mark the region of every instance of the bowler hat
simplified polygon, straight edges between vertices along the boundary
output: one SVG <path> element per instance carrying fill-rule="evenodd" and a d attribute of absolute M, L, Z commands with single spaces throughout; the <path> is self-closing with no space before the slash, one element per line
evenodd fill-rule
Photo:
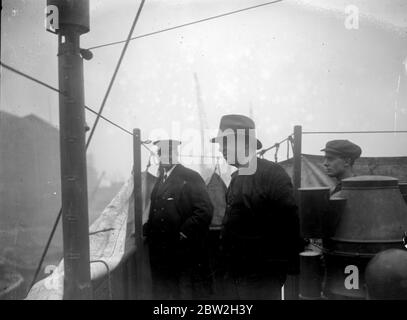
<path fill-rule="evenodd" d="M 248 134 L 256 137 L 255 130 L 255 124 L 253 120 L 246 116 L 234 114 L 229 114 L 231 115 L 226 115 L 222 116 L 219 127 L 218 135 L 210 140 L 212 143 L 219 142 L 225 137 L 232 135 L 241 134 Z M 262 143 L 256 138 L 257 142 L 257 149 L 262 149 Z"/>

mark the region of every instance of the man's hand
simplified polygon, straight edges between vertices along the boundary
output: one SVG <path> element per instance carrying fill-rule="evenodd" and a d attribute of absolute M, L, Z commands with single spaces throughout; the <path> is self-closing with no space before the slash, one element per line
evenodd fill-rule
<path fill-rule="evenodd" d="M 180 232 L 179 235 L 180 233 L 180 240 L 188 239 L 187 238 L 187 237 L 184 233 Z"/>

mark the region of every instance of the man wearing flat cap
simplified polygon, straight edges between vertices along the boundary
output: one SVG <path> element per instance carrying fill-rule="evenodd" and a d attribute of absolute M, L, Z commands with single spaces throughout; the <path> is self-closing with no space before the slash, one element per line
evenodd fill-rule
<path fill-rule="evenodd" d="M 180 164 L 178 160 L 178 147 L 182 142 L 174 140 L 160 140 L 153 143 L 159 148 L 157 154 L 160 159 L 160 176 L 151 193 L 151 204 L 149 218 L 143 229 L 149 247 L 154 299 L 192 299 L 197 297 L 193 294 L 201 295 L 202 291 L 197 290 L 204 286 L 205 278 L 208 274 L 207 265 L 206 239 L 213 214 L 213 207 L 202 178 L 198 173 Z"/>
<path fill-rule="evenodd" d="M 327 175 L 334 178 L 338 181 L 336 185 L 331 192 L 331 196 L 341 190 L 341 180 L 355 176 L 353 169 L 353 165 L 356 159 L 360 157 L 362 151 L 359 146 L 347 140 L 333 140 L 326 143 L 325 149 L 320 150 L 325 152 L 325 156 L 323 164 L 325 168 Z"/>
<path fill-rule="evenodd" d="M 220 149 L 226 161 L 238 169 L 232 175 L 231 181 L 227 191 L 227 206 L 223 222 L 222 247 L 224 258 L 224 272 L 227 288 L 224 294 L 226 299 L 281 299 L 281 289 L 286 279 L 287 274 L 297 274 L 299 270 L 298 255 L 301 249 L 301 244 L 299 232 L 299 222 L 291 180 L 282 167 L 275 163 L 257 157 L 257 149 L 263 148 L 261 142 L 256 138 L 255 125 L 252 119 L 242 115 L 224 115 L 221 120 L 218 135 L 210 141 L 220 143 Z"/>

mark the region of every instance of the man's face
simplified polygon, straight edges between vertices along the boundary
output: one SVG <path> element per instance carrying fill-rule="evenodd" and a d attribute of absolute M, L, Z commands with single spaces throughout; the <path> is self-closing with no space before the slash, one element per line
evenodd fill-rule
<path fill-rule="evenodd" d="M 239 174 L 244 175 L 250 175 L 255 173 L 257 168 L 256 153 L 256 146 L 257 142 L 256 138 L 240 135 L 236 136 L 230 135 L 223 138 L 223 141 L 219 145 L 219 150 L 228 164 L 239 168 Z"/>
<path fill-rule="evenodd" d="M 327 175 L 331 177 L 339 177 L 343 175 L 345 171 L 349 168 L 349 161 L 337 155 L 329 153 L 325 153 L 325 156 L 323 164 L 325 168 L 326 172 Z"/>
<path fill-rule="evenodd" d="M 222 154 L 224 158 L 229 165 L 234 165 L 236 164 L 237 154 L 236 139 L 232 136 L 228 136 L 230 137 L 223 137 L 222 143 L 219 143 L 219 150 Z"/>
<path fill-rule="evenodd" d="M 171 168 L 173 164 L 173 159 L 171 155 L 172 154 L 168 152 L 168 150 L 163 152 L 161 148 L 159 150 L 158 148 L 157 154 L 159 158 L 160 164 L 161 167 L 165 169 Z"/>

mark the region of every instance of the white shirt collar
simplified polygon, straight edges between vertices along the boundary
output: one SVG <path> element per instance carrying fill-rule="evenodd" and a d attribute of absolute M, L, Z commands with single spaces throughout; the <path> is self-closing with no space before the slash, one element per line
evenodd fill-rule
<path fill-rule="evenodd" d="M 168 178 L 174 169 L 177 165 L 176 163 L 170 170 L 166 171 L 165 170 L 166 178 L 167 180 Z"/>

